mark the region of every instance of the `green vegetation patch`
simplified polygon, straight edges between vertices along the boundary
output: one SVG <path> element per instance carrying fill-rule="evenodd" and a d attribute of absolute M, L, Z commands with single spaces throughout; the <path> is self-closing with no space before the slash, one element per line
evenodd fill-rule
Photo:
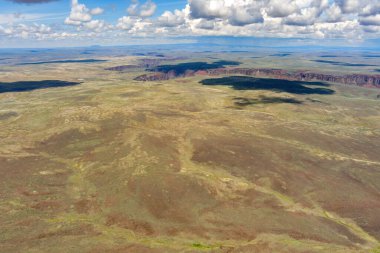
<path fill-rule="evenodd" d="M 209 250 L 215 248 L 215 246 L 207 245 L 200 243 L 194 243 L 193 242 L 192 247 L 195 248 L 203 250 Z"/>

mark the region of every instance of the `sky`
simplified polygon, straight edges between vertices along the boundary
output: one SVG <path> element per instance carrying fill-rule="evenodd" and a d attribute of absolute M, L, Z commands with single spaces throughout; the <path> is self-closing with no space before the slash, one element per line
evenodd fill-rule
<path fill-rule="evenodd" d="M 99 1 L 93 0 L 0 0 L 0 48 L 32 47 L 107 45 L 120 45 L 185 43 L 194 41 L 201 37 L 215 37 L 224 36 L 283 39 L 295 38 L 311 40 L 322 44 L 326 41 L 339 41 L 343 44 L 356 44 L 380 38 L 380 0 L 103 0 Z"/>

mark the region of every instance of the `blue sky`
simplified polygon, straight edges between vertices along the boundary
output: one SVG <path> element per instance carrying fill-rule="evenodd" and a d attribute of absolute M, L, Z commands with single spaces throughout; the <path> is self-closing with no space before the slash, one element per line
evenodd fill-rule
<path fill-rule="evenodd" d="M 43 14 L 48 15 L 48 17 L 39 19 L 38 21 L 46 23 L 52 23 L 59 20 L 63 21 L 70 12 L 70 1 L 66 0 L 61 0 L 37 4 L 22 4 L 7 0 L 0 0 L 0 14 L 37 14 L 35 15 Z M 103 0 L 101 1 L 93 0 L 80 1 L 85 4 L 89 8 L 94 8 L 99 7 L 105 10 L 103 17 L 107 21 L 111 22 L 126 14 L 127 7 L 131 5 L 131 0 L 118 1 L 116 0 Z M 157 10 L 153 16 L 157 16 L 161 14 L 166 10 L 182 9 L 186 5 L 187 1 L 185 0 L 157 0 L 153 2 L 157 5 Z"/>
<path fill-rule="evenodd" d="M 315 40 L 317 44 L 332 40 L 344 41 L 344 44 L 360 44 L 367 40 L 380 38 L 380 0 L 374 0 L 126 0 L 122 1 L 112 0 L 95 1 L 91 0 L 0 0 L 0 47 L 53 46 L 83 46 L 95 44 L 110 45 L 165 43 L 183 42 L 192 37 L 215 36 L 225 36 L 267 38 L 298 38 Z"/>

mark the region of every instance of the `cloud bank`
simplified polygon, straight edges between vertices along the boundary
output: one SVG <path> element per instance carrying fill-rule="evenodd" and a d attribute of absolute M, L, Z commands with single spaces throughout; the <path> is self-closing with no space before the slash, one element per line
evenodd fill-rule
<path fill-rule="evenodd" d="M 64 25 L 53 27 L 42 25 L 51 29 L 40 31 L 41 24 L 24 25 L 16 24 L 5 25 L 0 23 L 0 36 L 9 36 L 34 37 L 59 39 L 61 33 L 62 38 L 101 37 L 106 37 L 110 39 L 127 35 L 132 37 L 147 36 L 175 37 L 182 36 L 243 36 L 289 38 L 335 38 L 353 40 L 358 40 L 380 37 L 380 0 L 188 0 L 187 4 L 181 9 L 173 10 L 166 10 L 157 15 L 157 4 L 151 0 L 143 1 L 133 0 L 130 6 L 126 6 L 125 15 L 117 18 L 111 23 L 94 17 L 103 15 L 105 9 L 98 7 L 91 9 L 76 0 L 71 0 L 70 13 L 64 20 Z M 13 0 L 17 1 L 26 1 L 39 2 L 47 0 Z"/>

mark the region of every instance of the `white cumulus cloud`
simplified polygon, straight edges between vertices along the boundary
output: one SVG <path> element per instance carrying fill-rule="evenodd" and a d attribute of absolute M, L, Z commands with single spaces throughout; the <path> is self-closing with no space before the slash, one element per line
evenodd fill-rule
<path fill-rule="evenodd" d="M 70 25 L 78 27 L 78 29 L 86 29 L 98 32 L 112 28 L 112 26 L 107 24 L 102 20 L 94 20 L 92 16 L 101 14 L 105 11 L 99 7 L 92 9 L 87 8 L 85 4 L 81 4 L 76 0 L 71 0 L 71 8 L 70 15 L 66 18 L 64 22 L 66 25 Z"/>
<path fill-rule="evenodd" d="M 130 16 L 135 16 L 143 18 L 145 18 L 153 16 L 157 8 L 157 5 L 153 2 L 150 0 L 146 1 L 142 6 L 138 0 L 133 0 L 131 5 L 127 8 L 127 11 Z"/>

